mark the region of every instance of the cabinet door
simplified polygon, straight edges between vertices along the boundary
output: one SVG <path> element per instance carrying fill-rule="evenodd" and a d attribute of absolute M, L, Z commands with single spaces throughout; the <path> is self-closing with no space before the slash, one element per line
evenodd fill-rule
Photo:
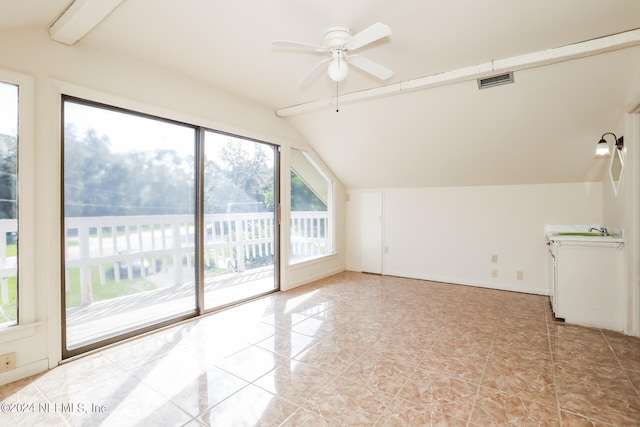
<path fill-rule="evenodd" d="M 617 244 L 602 244 L 584 245 L 561 245 L 557 252 L 557 286 L 558 292 L 556 316 L 564 318 L 566 322 L 620 331 L 624 329 L 624 321 L 626 314 L 624 299 L 622 277 L 622 251 Z"/>
<path fill-rule="evenodd" d="M 551 293 L 551 304 L 553 312 L 556 318 L 562 317 L 558 314 L 557 301 L 558 297 L 557 292 L 557 284 L 555 254 L 551 251 L 555 251 L 555 248 L 550 246 L 548 254 L 548 287 Z"/>

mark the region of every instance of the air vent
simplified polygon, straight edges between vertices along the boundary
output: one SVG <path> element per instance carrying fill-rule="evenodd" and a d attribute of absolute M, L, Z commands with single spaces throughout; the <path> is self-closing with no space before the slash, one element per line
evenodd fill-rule
<path fill-rule="evenodd" d="M 503 74 L 488 77 L 480 79 L 477 79 L 479 89 L 482 89 L 515 82 L 514 81 L 513 74 L 514 73 L 511 72 Z"/>

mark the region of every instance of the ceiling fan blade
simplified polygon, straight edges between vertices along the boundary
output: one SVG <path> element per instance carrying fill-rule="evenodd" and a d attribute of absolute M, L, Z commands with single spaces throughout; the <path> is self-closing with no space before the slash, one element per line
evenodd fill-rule
<path fill-rule="evenodd" d="M 356 67 L 376 77 L 381 80 L 385 80 L 389 78 L 393 75 L 393 71 L 386 67 L 378 63 L 359 55 L 350 55 L 348 58 L 349 62 Z"/>
<path fill-rule="evenodd" d="M 329 62 L 332 60 L 329 58 L 327 58 L 318 63 L 299 83 L 300 86 L 306 86 L 314 80 L 324 71 L 328 68 Z"/>
<path fill-rule="evenodd" d="M 327 50 L 323 46 L 312 44 L 307 43 L 295 42 L 283 40 L 276 40 L 271 43 L 272 46 L 279 47 L 293 48 L 295 49 L 320 52 L 324 52 Z"/>
<path fill-rule="evenodd" d="M 354 50 L 373 42 L 390 35 L 392 33 L 390 28 L 386 25 L 381 23 L 376 23 L 372 25 L 354 35 L 346 41 L 345 46 L 346 50 Z"/>

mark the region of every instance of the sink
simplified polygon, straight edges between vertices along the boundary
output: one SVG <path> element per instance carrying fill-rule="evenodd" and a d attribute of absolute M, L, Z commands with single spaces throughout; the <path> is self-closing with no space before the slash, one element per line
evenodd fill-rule
<path fill-rule="evenodd" d="M 553 235 L 558 236 L 569 236 L 588 237 L 610 237 L 609 235 L 605 235 L 601 233 L 583 232 L 560 232 L 558 233 L 553 233 Z"/>
<path fill-rule="evenodd" d="M 551 225 L 545 226 L 545 235 L 549 244 L 564 244 L 571 245 L 587 243 L 589 244 L 601 244 L 624 243 L 624 237 L 621 229 L 612 229 L 608 234 L 604 234 L 600 231 L 606 229 L 601 226 L 589 224 L 581 224 L 579 225 Z"/>

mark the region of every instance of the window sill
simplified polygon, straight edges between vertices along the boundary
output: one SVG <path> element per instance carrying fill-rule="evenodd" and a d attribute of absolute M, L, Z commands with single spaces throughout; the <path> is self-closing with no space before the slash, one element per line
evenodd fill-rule
<path fill-rule="evenodd" d="M 287 266 L 288 269 L 295 270 L 307 266 L 321 263 L 335 258 L 338 254 L 335 252 L 330 254 L 324 255 L 320 257 L 302 260 L 294 263 L 289 263 Z"/>
<path fill-rule="evenodd" d="M 35 331 L 36 327 L 41 326 L 43 322 L 37 322 L 24 325 L 17 325 L 8 327 L 4 329 L 0 330 L 0 343 L 8 342 L 13 341 L 20 339 L 29 337 L 35 335 Z"/>

